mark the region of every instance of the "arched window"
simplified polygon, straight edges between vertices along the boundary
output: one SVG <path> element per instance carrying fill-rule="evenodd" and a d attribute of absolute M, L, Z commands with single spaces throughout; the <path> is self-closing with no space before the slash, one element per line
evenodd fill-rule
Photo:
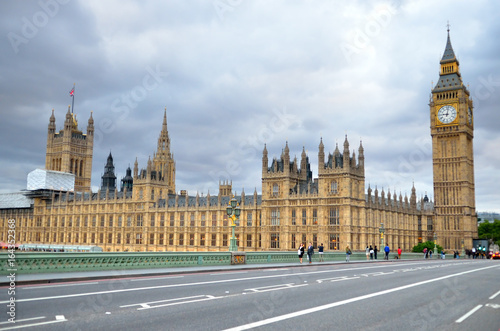
<path fill-rule="evenodd" d="M 273 186 L 273 196 L 278 196 L 279 194 L 279 188 L 278 184 L 274 183 Z"/>
<path fill-rule="evenodd" d="M 338 193 L 338 185 L 336 181 L 335 180 L 331 182 L 330 191 L 331 193 L 336 194 Z"/>

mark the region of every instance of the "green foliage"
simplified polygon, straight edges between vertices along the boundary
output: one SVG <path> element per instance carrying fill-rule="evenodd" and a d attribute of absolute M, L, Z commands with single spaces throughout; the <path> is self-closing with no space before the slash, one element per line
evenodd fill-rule
<path fill-rule="evenodd" d="M 478 225 L 478 235 L 479 239 L 490 239 L 496 244 L 500 245 L 500 220 L 495 219 L 493 223 L 491 223 L 487 221 L 482 223 Z"/>
<path fill-rule="evenodd" d="M 432 250 L 434 255 L 434 253 L 436 253 L 440 253 L 443 249 L 443 247 L 439 245 L 437 245 L 437 251 L 435 252 L 434 249 L 434 242 L 432 241 L 428 241 L 426 242 L 420 243 L 417 245 L 413 247 L 412 252 L 416 252 L 416 253 L 420 252 L 423 253 L 424 248 L 427 248 L 429 252 L 429 250 Z"/>

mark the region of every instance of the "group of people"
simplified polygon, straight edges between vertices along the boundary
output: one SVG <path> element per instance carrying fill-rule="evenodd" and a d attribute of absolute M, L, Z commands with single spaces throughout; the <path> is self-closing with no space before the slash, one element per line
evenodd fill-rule
<path fill-rule="evenodd" d="M 309 263 L 312 263 L 312 257 L 314 254 L 314 246 L 310 242 L 307 248 L 307 252 L 306 252 L 305 245 L 301 243 L 298 250 L 298 254 L 299 260 L 302 265 L 303 261 L 303 257 L 305 253 L 307 253 L 307 259 Z M 318 248 L 319 256 L 319 262 L 323 262 L 323 259 L 324 247 L 322 242 L 321 244 Z"/>
<path fill-rule="evenodd" d="M 303 258 L 304 254 L 307 254 L 307 261 L 312 264 L 312 257 L 314 254 L 314 247 L 310 241 L 307 250 L 304 243 L 301 243 L 297 251 L 300 263 L 303 264 Z M 377 259 L 377 254 L 379 251 L 376 245 L 374 247 L 366 245 L 366 254 L 367 260 Z M 318 248 L 319 258 L 319 262 L 323 262 L 324 247 L 322 242 Z M 385 260 L 389 260 L 390 247 L 387 243 L 383 250 L 385 254 L 384 257 Z M 347 245 L 345 250 L 346 254 L 346 262 L 350 262 L 350 256 L 352 252 L 349 245 Z M 398 255 L 397 258 L 401 258 L 402 249 L 399 246 L 397 251 Z"/>

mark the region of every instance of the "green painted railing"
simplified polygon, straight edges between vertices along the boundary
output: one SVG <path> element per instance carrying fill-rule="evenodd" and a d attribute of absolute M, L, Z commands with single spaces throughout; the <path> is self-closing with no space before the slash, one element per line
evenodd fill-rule
<path fill-rule="evenodd" d="M 200 266 L 230 265 L 232 261 L 231 252 L 126 252 L 112 253 L 108 252 L 84 253 L 65 253 L 17 252 L 13 259 L 3 252 L 0 255 L 0 275 L 7 275 L 12 272 L 19 274 L 82 271 L 141 269 Z M 284 263 L 298 263 L 299 259 L 296 252 L 245 252 L 245 264 Z M 341 252 L 326 252 L 323 256 L 324 262 L 345 261 L 345 254 Z M 350 256 L 351 261 L 367 260 L 364 252 L 355 252 Z M 403 259 L 421 259 L 424 255 L 417 253 L 403 253 Z M 313 262 L 319 262 L 319 254 L 315 253 L 313 257 Z M 307 263 L 307 258 L 304 254 L 303 263 Z M 391 253 L 390 258 L 394 260 L 395 254 Z M 379 254 L 378 259 L 382 261 L 383 255 Z"/>

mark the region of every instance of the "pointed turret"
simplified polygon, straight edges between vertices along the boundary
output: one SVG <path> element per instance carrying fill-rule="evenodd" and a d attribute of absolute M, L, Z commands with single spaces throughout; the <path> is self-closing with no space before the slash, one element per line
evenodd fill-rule
<path fill-rule="evenodd" d="M 343 164 L 344 168 L 349 167 L 350 163 L 349 145 L 349 143 L 346 135 L 345 137 L 343 153 Z"/>
<path fill-rule="evenodd" d="M 448 26 L 447 33 L 448 31 L 447 40 L 447 41 L 444 53 L 440 62 L 441 64 L 456 61 L 458 64 L 458 60 L 457 60 L 451 44 L 450 35 L 450 31 Z"/>
<path fill-rule="evenodd" d="M 361 139 L 360 141 L 360 144 L 358 150 L 358 161 L 359 167 L 363 168 L 364 166 L 364 150 Z"/>
<path fill-rule="evenodd" d="M 322 141 L 322 138 L 320 138 L 319 150 L 318 155 L 318 173 L 323 169 L 325 168 L 325 160 L 324 145 Z"/>
<path fill-rule="evenodd" d="M 138 175 L 138 163 L 137 156 L 134 163 L 133 178 L 133 179 L 137 179 Z"/>

